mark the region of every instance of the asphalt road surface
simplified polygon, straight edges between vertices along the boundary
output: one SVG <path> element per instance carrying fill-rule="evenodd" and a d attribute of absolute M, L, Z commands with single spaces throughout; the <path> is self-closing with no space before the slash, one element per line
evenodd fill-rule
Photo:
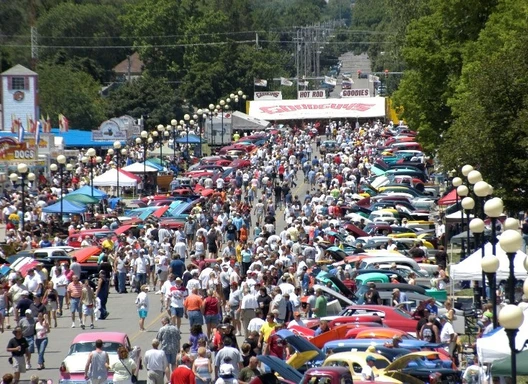
<path fill-rule="evenodd" d="M 37 354 L 33 354 L 31 360 L 33 368 L 21 375 L 21 380 L 29 380 L 32 375 L 36 375 L 41 379 L 51 379 L 56 384 L 59 380 L 59 366 L 67 354 L 72 341 L 76 335 L 82 332 L 113 331 L 125 332 L 128 336 L 132 345 L 141 347 L 142 353 L 151 348 L 151 342 L 156 336 L 158 330 L 161 326 L 161 319 L 166 313 L 160 313 L 160 296 L 153 292 L 149 292 L 150 310 L 145 322 L 146 332 L 139 332 L 138 317 L 135 304 L 136 293 L 118 294 L 111 287 L 107 308 L 110 313 L 108 319 L 95 322 L 95 329 L 83 331 L 78 326 L 78 320 L 75 328 L 71 328 L 71 320 L 69 311 L 65 309 L 63 317 L 58 319 L 58 327 L 50 330 L 48 346 L 45 355 L 45 370 L 37 370 Z M 8 342 L 13 336 L 10 330 L 6 329 L 4 333 L 0 335 L 0 376 L 12 371 L 8 361 L 10 354 L 6 350 Z M 304 182 L 302 171 L 298 172 L 297 187 L 293 188 L 293 195 L 299 195 L 302 202 L 307 190 L 307 186 Z M 189 332 L 189 324 L 187 319 L 182 319 L 182 343 L 188 342 Z M 279 232 L 283 229 L 285 224 L 282 210 L 278 210 L 276 218 L 277 222 L 277 231 Z M 141 370 L 139 377 L 140 381 L 146 380 L 146 370 Z M 13 318 L 10 323 L 13 329 Z M 240 343 L 244 340 L 240 338 Z"/>

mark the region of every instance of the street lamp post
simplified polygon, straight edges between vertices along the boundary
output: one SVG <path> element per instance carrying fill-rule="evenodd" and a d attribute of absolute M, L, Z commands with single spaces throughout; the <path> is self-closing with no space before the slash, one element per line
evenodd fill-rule
<path fill-rule="evenodd" d="M 94 163 L 100 163 L 102 162 L 102 158 L 96 155 L 96 150 L 93 148 L 89 148 L 86 153 L 86 156 L 83 157 L 82 160 L 85 164 L 89 163 L 90 167 L 90 177 L 91 193 L 91 197 L 93 197 L 93 192 L 94 184 L 93 186 L 94 172 Z"/>
<path fill-rule="evenodd" d="M 466 185 L 461 185 L 457 187 L 457 194 L 461 199 L 461 200 L 468 195 L 469 191 L 469 190 Z M 461 208 L 461 232 L 463 231 L 464 227 L 464 210 L 462 206 Z M 464 259 L 466 254 L 466 250 L 464 246 L 462 244 L 461 255 L 461 260 L 463 260 Z M 469 243 L 468 245 L 468 250 L 469 248 Z M 469 228 L 466 229 L 469 231 Z"/>
<path fill-rule="evenodd" d="M 30 182 L 34 181 L 36 177 L 34 173 L 30 172 L 28 173 L 29 169 L 26 163 L 19 163 L 17 167 L 18 174 L 14 173 L 10 174 L 9 179 L 15 184 L 18 180 L 20 174 L 21 182 L 21 196 L 22 210 L 22 214 L 20 218 L 20 222 L 22 231 L 24 230 L 25 222 L 25 213 L 26 209 L 25 200 L 25 194 L 26 178 Z"/>
<path fill-rule="evenodd" d="M 500 262 L 498 258 L 494 255 L 487 255 L 482 258 L 481 263 L 482 270 L 488 278 L 489 285 L 490 289 L 490 293 L 492 305 L 493 319 L 493 327 L 497 328 L 498 324 L 497 311 L 496 284 L 496 273 L 499 267 Z"/>
<path fill-rule="evenodd" d="M 480 246 L 481 250 L 481 258 L 484 259 L 485 255 L 485 238 L 484 234 L 485 228 L 485 224 L 483 220 L 479 218 L 475 218 L 470 221 L 469 227 L 471 231 L 475 237 L 476 246 Z M 483 268 L 482 273 L 482 283 L 481 287 L 482 293 L 481 292 L 482 297 L 482 301 L 485 302 L 486 300 L 486 278 L 485 273 Z"/>
<path fill-rule="evenodd" d="M 519 328 L 522 324 L 524 320 L 523 310 L 517 306 L 510 303 L 502 308 L 499 314 L 499 323 L 503 326 L 508 337 L 511 354 L 511 373 L 512 377 L 511 384 L 517 384 L 516 355 L 518 352 L 516 348 L 516 337 Z"/>
<path fill-rule="evenodd" d="M 515 269 L 514 262 L 517 252 L 521 249 L 523 240 L 521 234 L 516 230 L 510 230 L 503 231 L 499 241 L 501 247 L 506 253 L 508 257 L 509 261 L 509 267 L 508 290 L 508 296 L 509 304 L 515 304 Z"/>
<path fill-rule="evenodd" d="M 466 213 L 466 217 L 468 225 L 467 232 L 467 249 L 468 251 L 467 255 L 468 257 L 471 253 L 470 240 L 470 227 L 469 229 L 470 217 L 471 211 L 474 209 L 475 205 L 473 198 L 469 197 L 465 197 L 462 201 L 462 207 Z"/>
<path fill-rule="evenodd" d="M 178 124 L 177 120 L 176 119 L 172 119 L 171 122 L 172 129 L 173 147 L 173 162 L 175 162 L 176 152 L 176 127 Z"/>
<path fill-rule="evenodd" d="M 143 131 L 140 133 L 140 137 L 135 138 L 136 144 L 144 146 L 143 147 L 143 158 L 144 168 L 143 177 L 144 183 L 143 188 L 146 192 L 147 187 L 146 178 L 147 177 L 146 172 L 146 167 L 147 151 L 148 145 L 152 143 L 153 141 L 152 137 L 149 136 L 147 131 Z"/>
<path fill-rule="evenodd" d="M 213 118 L 213 113 L 215 109 L 215 108 L 214 104 L 210 104 L 209 107 L 209 113 L 211 129 L 211 145 L 214 145 L 214 135 Z"/>
<path fill-rule="evenodd" d="M 486 215 L 490 218 L 491 222 L 491 235 L 492 253 L 496 256 L 496 246 L 497 242 L 496 229 L 496 223 L 498 219 L 501 215 L 504 207 L 501 198 L 495 197 L 485 202 L 484 207 L 484 211 Z"/>
<path fill-rule="evenodd" d="M 186 153 L 187 169 L 189 166 L 190 155 L 189 148 L 189 124 L 191 117 L 189 114 L 185 114 L 184 116 L 186 133 Z"/>
<path fill-rule="evenodd" d="M 55 172 L 59 169 L 60 183 L 60 221 L 62 224 L 63 220 L 63 198 L 64 194 L 63 187 L 63 173 L 67 160 L 65 156 L 63 155 L 58 155 L 56 160 L 57 160 L 58 165 L 56 164 L 51 164 L 50 166 L 50 170 Z"/>

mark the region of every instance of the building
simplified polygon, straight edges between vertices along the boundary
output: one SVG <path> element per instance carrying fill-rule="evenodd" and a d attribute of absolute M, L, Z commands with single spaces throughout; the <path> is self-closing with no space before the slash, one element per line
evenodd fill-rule
<path fill-rule="evenodd" d="M 33 121 L 38 120 L 38 74 L 21 65 L 17 65 L 0 74 L 2 91 L 2 119 L 0 131 L 10 131 L 15 119 L 21 122 L 25 129 L 28 130 L 27 121 L 31 119 Z"/>

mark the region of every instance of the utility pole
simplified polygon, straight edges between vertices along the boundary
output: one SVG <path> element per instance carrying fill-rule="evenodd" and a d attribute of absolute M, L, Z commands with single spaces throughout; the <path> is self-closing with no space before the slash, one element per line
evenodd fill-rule
<path fill-rule="evenodd" d="M 38 31 L 36 25 L 36 7 L 35 0 L 30 0 L 30 12 L 29 19 L 30 23 L 31 47 L 31 66 L 34 71 L 37 65 L 38 57 Z"/>

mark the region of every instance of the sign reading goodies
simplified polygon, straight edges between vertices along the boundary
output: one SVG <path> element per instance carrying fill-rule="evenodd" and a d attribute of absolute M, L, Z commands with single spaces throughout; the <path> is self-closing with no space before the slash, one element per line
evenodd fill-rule
<path fill-rule="evenodd" d="M 370 97 L 371 95 L 369 89 L 345 89 L 347 90 L 342 90 L 340 94 L 342 98 L 353 97 Z"/>
<path fill-rule="evenodd" d="M 0 161 L 17 160 L 23 160 L 27 161 L 36 160 L 36 154 L 34 150 L 29 148 L 25 142 L 20 143 L 12 138 L 5 137 L 0 139 Z"/>
<path fill-rule="evenodd" d="M 299 91 L 298 94 L 298 99 L 325 99 L 326 97 L 326 91 L 324 90 L 308 90 L 304 91 Z"/>
<path fill-rule="evenodd" d="M 264 91 L 260 92 L 254 92 L 254 100 L 282 100 L 282 92 L 280 91 Z"/>

